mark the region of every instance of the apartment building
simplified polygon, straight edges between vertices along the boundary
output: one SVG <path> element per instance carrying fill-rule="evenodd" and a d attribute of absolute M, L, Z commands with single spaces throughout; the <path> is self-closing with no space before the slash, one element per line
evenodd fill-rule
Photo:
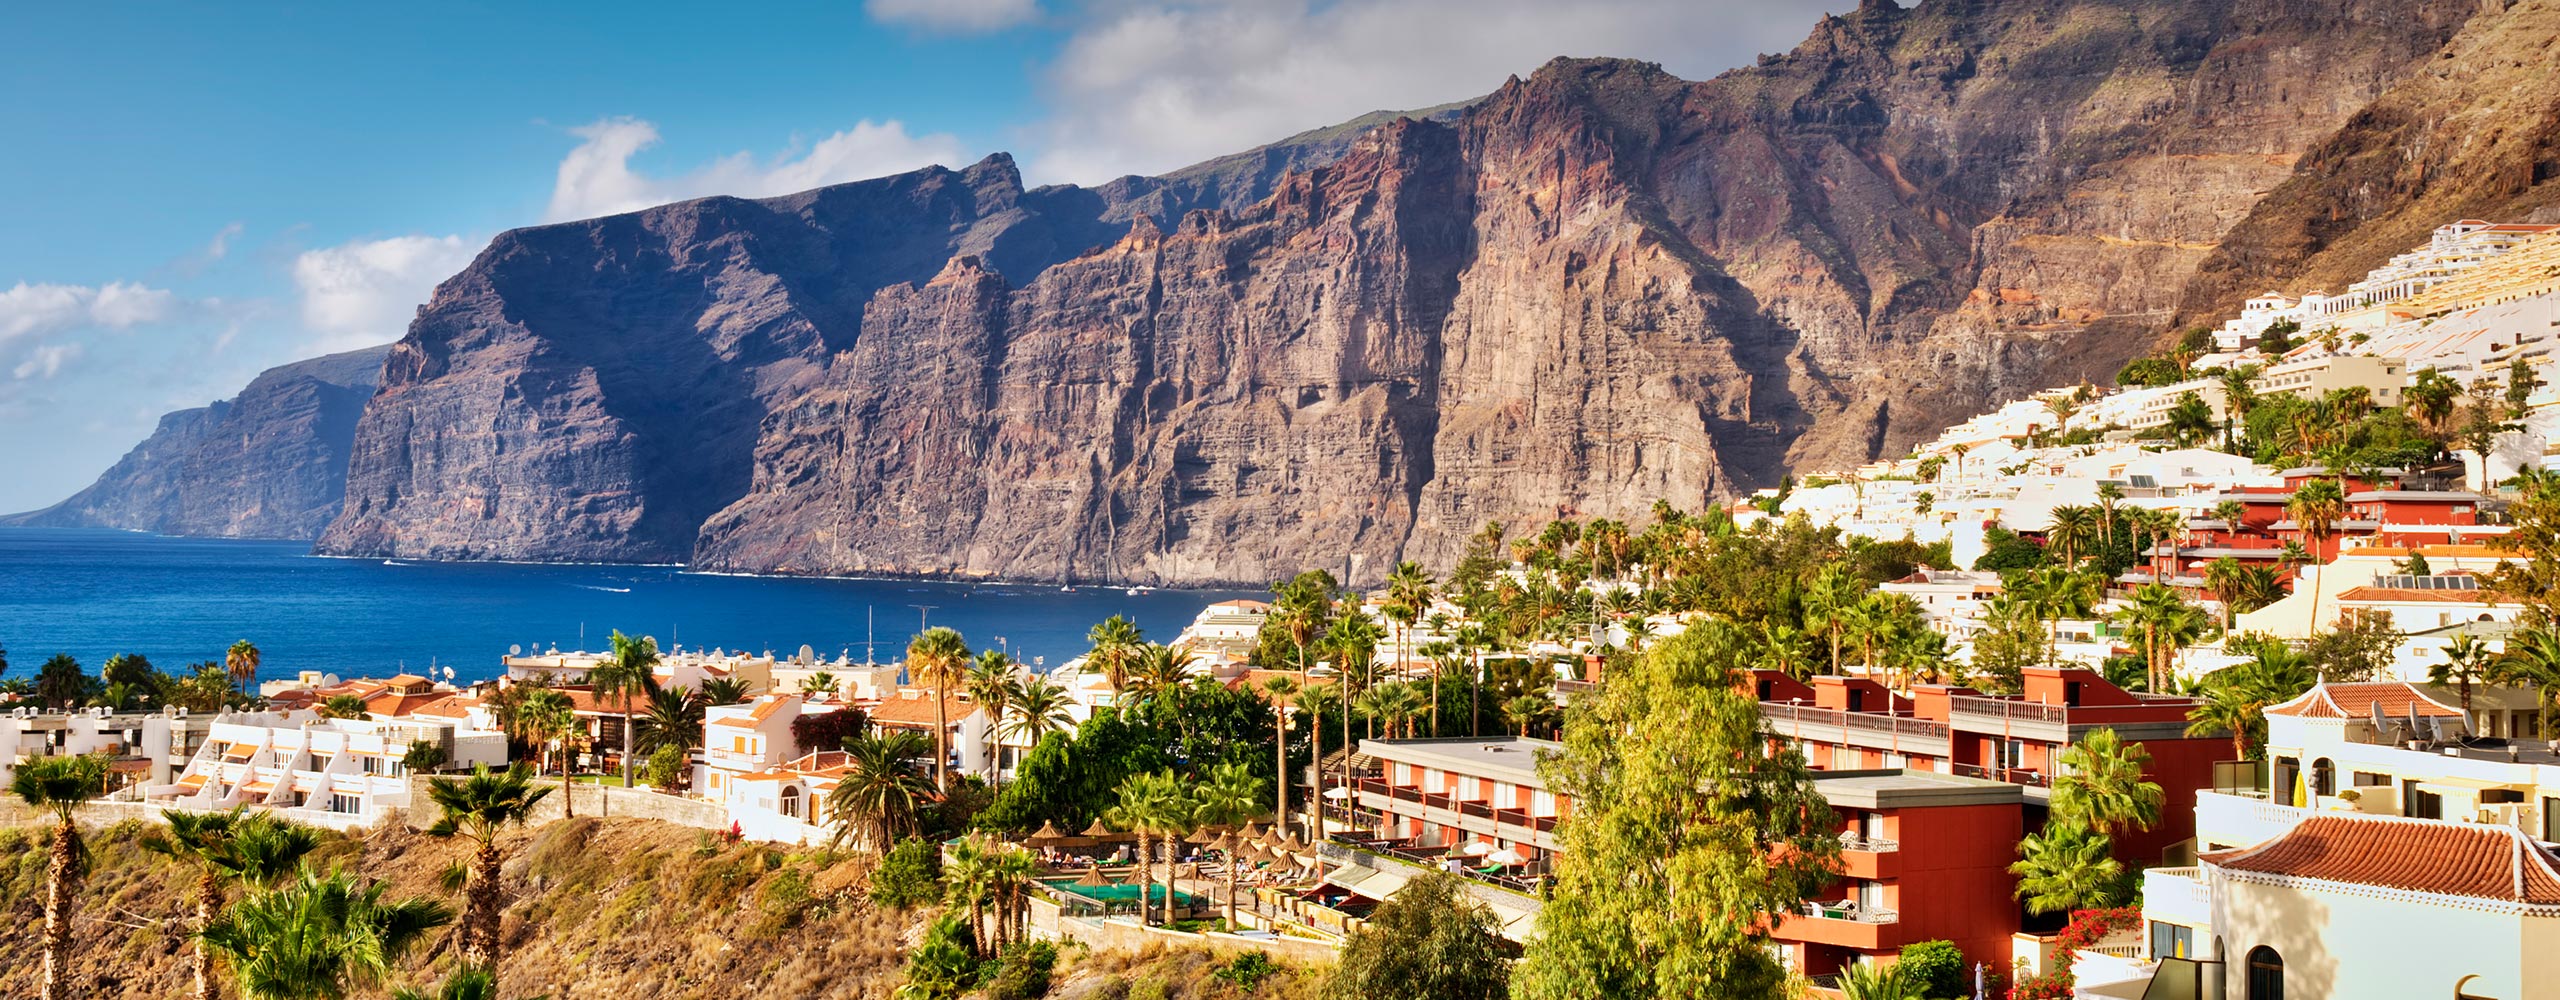
<path fill-rule="evenodd" d="M 1830 975 L 1851 964 L 1890 962 L 1905 944 L 1929 940 L 1951 940 L 1971 959 L 1998 966 L 2007 964 L 2013 934 L 2020 928 L 2020 908 L 2013 896 L 2016 881 L 2008 870 L 2025 829 L 2026 798 L 2021 785 L 1914 769 L 1818 772 L 1813 785 L 1841 818 L 1842 868 L 1840 876 L 1797 913 L 1781 915 L 1770 932 L 1790 968 L 1810 976 Z"/>
<path fill-rule="evenodd" d="M 1526 868 L 1538 868 L 1557 847 L 1556 824 L 1571 812 L 1571 801 L 1550 791 L 1536 770 L 1539 754 L 1562 752 L 1562 744 L 1533 738 L 1504 736 L 1398 740 L 1361 740 L 1360 754 L 1376 761 L 1372 773 L 1353 782 L 1351 802 L 1370 818 L 1374 833 L 1418 849 L 1444 850 L 1476 840 L 1487 844 L 1487 855 L 1504 850 L 1514 851 Z"/>
<path fill-rule="evenodd" d="M 1796 742 L 1814 767 L 1833 770 L 1911 769 L 2011 783 L 2025 788 L 2029 801 L 2039 805 L 2046 799 L 2063 751 L 2099 729 L 2113 729 L 2126 744 L 2141 744 L 2152 756 L 2151 778 L 2168 793 L 2161 826 L 2119 838 L 2119 850 L 2126 858 L 2149 861 L 2183 856 L 2182 844 L 2193 836 L 2191 813 L 2196 789 L 2211 787 L 2214 763 L 2230 754 L 2228 739 L 2188 736 L 2187 717 L 2193 698 L 2126 692 L 2091 670 L 2037 665 L 2026 668 L 2021 695 L 1992 696 L 1962 685 L 1917 685 L 1907 698 L 1865 678 L 1823 676 L 1804 684 L 1769 670 L 1754 670 L 1749 681 L 1775 736 Z"/>
<path fill-rule="evenodd" d="M 96 755 L 108 757 L 117 784 L 166 782 L 195 753 L 212 724 L 211 716 L 191 715 L 183 708 L 168 708 L 155 712 L 118 712 L 102 708 L 50 712 L 31 706 L 18 706 L 0 716 L 0 786 L 13 778 L 16 765 L 41 757 Z"/>
<path fill-rule="evenodd" d="M 745 703 L 710 707 L 705 714 L 703 751 L 694 768 L 691 794 L 716 801 L 726 799 L 728 782 L 746 775 L 769 771 L 799 755 L 790 726 L 809 706 L 800 694 L 768 694 Z"/>
<path fill-rule="evenodd" d="M 392 810 L 408 809 L 412 804 L 405 758 L 416 744 L 439 747 L 449 767 L 503 766 L 509 761 L 505 736 L 500 732 L 461 728 L 421 717 L 401 720 L 325 719 L 305 710 L 284 712 L 235 712 L 214 717 L 199 747 L 173 779 L 144 785 L 142 798 L 169 806 L 213 810 L 245 806 L 267 809 L 304 822 L 341 829 L 370 825 Z"/>

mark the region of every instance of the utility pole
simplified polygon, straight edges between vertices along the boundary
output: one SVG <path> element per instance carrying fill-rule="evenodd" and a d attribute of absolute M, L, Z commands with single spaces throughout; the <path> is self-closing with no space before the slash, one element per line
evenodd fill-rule
<path fill-rule="evenodd" d="M 871 666 L 876 664 L 876 606 L 866 604 L 866 655 L 865 666 Z"/>
<path fill-rule="evenodd" d="M 919 633 L 929 630 L 928 620 L 930 611 L 935 609 L 939 606 L 932 606 L 916 604 L 907 606 L 919 610 Z"/>

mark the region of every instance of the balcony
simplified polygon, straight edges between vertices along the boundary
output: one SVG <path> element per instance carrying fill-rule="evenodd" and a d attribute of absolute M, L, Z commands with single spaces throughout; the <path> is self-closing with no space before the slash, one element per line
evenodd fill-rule
<path fill-rule="evenodd" d="M 2146 869 L 2143 873 L 2143 911 L 2146 919 L 2197 927 L 2212 927 L 2212 910 L 2209 886 L 2202 880 L 2201 869 L 2196 867 Z"/>
<path fill-rule="evenodd" d="M 1801 913 L 1788 915 L 1773 931 L 1777 939 L 1869 951 L 1899 947 L 1903 943 L 1897 911 L 1882 908 L 1869 909 L 1841 903 L 1807 903 Z"/>
<path fill-rule="evenodd" d="M 2066 707 L 2022 700 L 1959 695 L 1950 697 L 1950 712 L 1979 715 L 1999 719 L 2060 725 L 2067 724 L 2069 711 Z"/>
<path fill-rule="evenodd" d="M 2197 794 L 2196 825 L 2199 847 L 2206 849 L 2252 846 L 2285 833 L 2312 814 L 2314 810 L 2275 803 L 2265 798 L 2262 793 L 2199 790 Z"/>
<path fill-rule="evenodd" d="M 1951 766 L 1951 773 L 1960 776 L 2002 782 L 2035 788 L 2050 788 L 2052 779 L 2049 775 L 2033 770 L 2018 768 L 1996 768 L 1960 763 Z"/>
<path fill-rule="evenodd" d="M 1823 742 L 1943 758 L 1952 754 L 1949 727 L 1944 723 L 1885 713 L 1854 712 L 1777 702 L 1761 702 L 1761 709 L 1773 733 L 1801 741 Z"/>
<path fill-rule="evenodd" d="M 1841 846 L 1844 851 L 1851 851 L 1877 853 L 1894 852 L 1899 850 L 1898 841 L 1891 838 L 1862 836 L 1854 834 L 1845 834 L 1840 837 Z"/>

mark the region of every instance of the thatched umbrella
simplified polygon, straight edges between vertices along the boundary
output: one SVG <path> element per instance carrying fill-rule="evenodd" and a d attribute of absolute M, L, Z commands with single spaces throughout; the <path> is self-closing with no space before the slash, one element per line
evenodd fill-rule
<path fill-rule="evenodd" d="M 1089 866 L 1085 874 L 1074 882 L 1074 886 L 1091 887 L 1107 886 L 1115 884 L 1103 875 L 1099 863 L 1096 862 Z"/>
<path fill-rule="evenodd" d="M 1068 837 L 1058 829 L 1053 821 L 1046 821 L 1035 833 L 1026 838 L 1024 842 L 1033 846 L 1055 846 Z"/>
<path fill-rule="evenodd" d="M 1247 824 L 1241 832 L 1242 839 L 1253 841 L 1259 841 L 1266 835 L 1267 829 L 1259 820 Z"/>
<path fill-rule="evenodd" d="M 1232 860 L 1236 854 L 1238 841 L 1233 833 L 1222 833 L 1213 841 L 1209 844 L 1209 848 Z"/>
<path fill-rule="evenodd" d="M 1099 841 L 1112 841 L 1133 839 L 1134 835 L 1111 830 L 1101 819 L 1096 819 L 1081 835 Z"/>
<path fill-rule="evenodd" d="M 1213 843 L 1217 838 L 1205 826 L 1193 831 L 1183 839 L 1184 843 L 1195 845 L 1207 845 Z"/>

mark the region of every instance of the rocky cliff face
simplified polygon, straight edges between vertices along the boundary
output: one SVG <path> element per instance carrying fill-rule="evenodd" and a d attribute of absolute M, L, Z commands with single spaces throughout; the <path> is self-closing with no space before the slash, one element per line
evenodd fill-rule
<path fill-rule="evenodd" d="M 1313 564 L 1372 581 L 1396 558 L 1445 559 L 1483 521 L 1633 515 L 1658 497 L 1690 505 L 1771 482 L 1786 468 L 1862 462 L 2012 394 L 2112 370 L 2166 324 L 2190 278 L 2304 156 L 2414 79 L 2483 7 L 2472 0 L 2308 4 L 2285 0 L 1879 0 L 1819 26 L 1798 51 L 1703 83 L 1617 60 L 1563 60 L 1460 110 L 1310 136 L 1162 178 L 1025 190 L 1006 158 L 755 202 L 719 198 L 506 235 L 442 290 L 394 353 L 359 434 L 345 512 L 321 541 L 324 551 L 461 558 L 689 560 L 731 570 L 977 574 L 1162 583 L 1258 582 Z"/>
<path fill-rule="evenodd" d="M 52 527 L 102 527 L 180 535 L 308 540 L 316 537 L 338 513 L 358 417 L 378 381 L 387 345 L 284 365 L 260 374 L 233 399 L 164 415 L 155 431 L 89 487 L 51 508 L 3 519 L 0 523 Z"/>

